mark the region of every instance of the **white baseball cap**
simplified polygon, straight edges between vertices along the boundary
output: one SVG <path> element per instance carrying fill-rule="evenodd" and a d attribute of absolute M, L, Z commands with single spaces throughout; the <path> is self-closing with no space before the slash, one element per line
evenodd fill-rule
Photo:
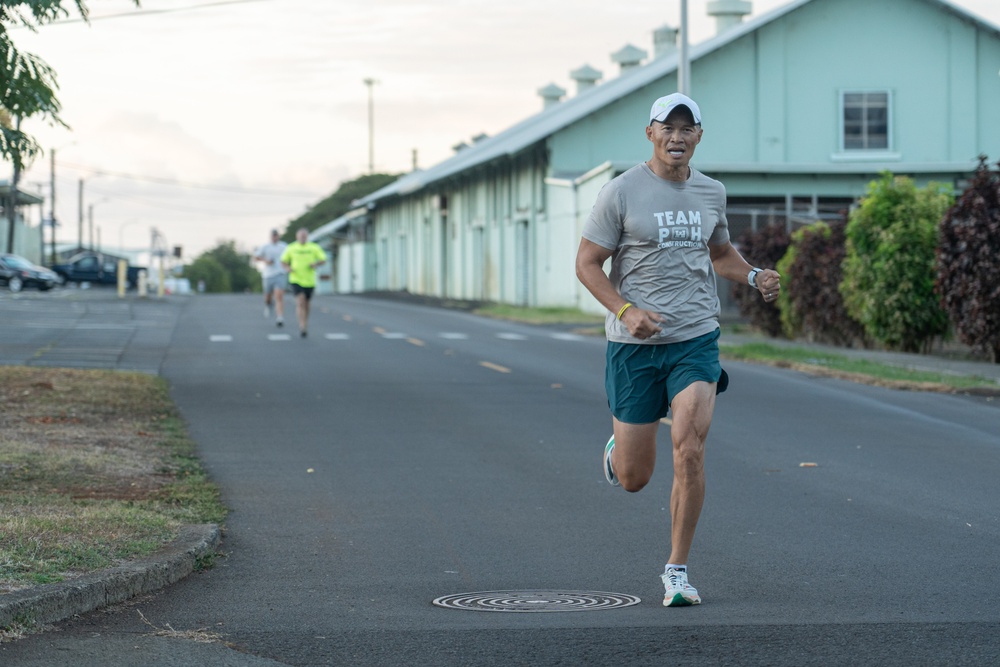
<path fill-rule="evenodd" d="M 653 103 L 650 113 L 650 124 L 654 121 L 663 122 L 674 109 L 679 106 L 687 107 L 690 111 L 696 124 L 700 125 L 702 121 L 699 106 L 689 97 L 680 93 L 674 93 L 660 98 Z"/>

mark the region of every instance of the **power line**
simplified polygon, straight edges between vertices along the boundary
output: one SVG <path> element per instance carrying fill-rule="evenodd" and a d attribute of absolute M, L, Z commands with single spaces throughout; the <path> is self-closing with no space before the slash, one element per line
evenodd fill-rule
<path fill-rule="evenodd" d="M 95 194 L 106 197 L 113 201 L 122 201 L 148 208 L 159 210 L 163 210 L 199 216 L 218 217 L 237 217 L 248 218 L 258 216 L 271 218 L 286 213 L 263 211 L 259 209 L 251 211 L 241 211 L 230 208 L 222 211 L 201 206 L 195 208 L 168 203 L 157 202 L 140 196 L 136 196 L 116 191 L 95 188 L 90 188 Z"/>
<path fill-rule="evenodd" d="M 168 14 L 190 11 L 235 4 L 244 4 L 254 2 L 267 2 L 271 0 L 219 0 L 199 5 L 161 9 L 142 9 L 114 14 L 108 14 L 95 16 L 91 15 L 86 18 L 66 18 L 46 23 L 46 25 L 57 25 L 73 23 L 92 23 L 96 21 L 121 18 L 132 18 L 151 15 Z"/>
<path fill-rule="evenodd" d="M 101 176 L 111 176 L 129 180 L 140 181 L 172 186 L 249 195 L 292 197 L 296 198 L 321 196 L 314 192 L 283 191 L 207 185 L 187 182 L 167 178 L 109 171 L 88 166 L 57 161 L 57 165 Z"/>

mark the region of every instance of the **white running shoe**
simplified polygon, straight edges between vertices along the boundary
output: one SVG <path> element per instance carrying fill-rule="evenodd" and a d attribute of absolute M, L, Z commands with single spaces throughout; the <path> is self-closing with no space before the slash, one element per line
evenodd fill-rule
<path fill-rule="evenodd" d="M 611 455 L 614 448 L 614 435 L 612 435 L 606 445 L 603 462 L 604 473 L 608 482 L 614 486 L 619 486 L 620 484 L 614 472 L 611 462 Z"/>
<path fill-rule="evenodd" d="M 271 310 L 270 306 L 266 305 L 264 307 L 264 317 L 266 318 L 270 318 L 271 316 Z"/>
<path fill-rule="evenodd" d="M 673 568 L 667 568 L 661 579 L 665 587 L 665 593 L 663 605 L 672 607 L 696 605 L 701 603 L 701 599 L 696 589 L 688 583 L 686 570 L 681 570 Z"/>

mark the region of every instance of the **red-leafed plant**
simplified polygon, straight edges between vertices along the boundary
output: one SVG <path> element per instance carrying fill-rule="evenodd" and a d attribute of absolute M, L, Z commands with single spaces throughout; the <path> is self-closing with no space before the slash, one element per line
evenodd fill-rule
<path fill-rule="evenodd" d="M 962 342 L 988 357 L 995 363 L 1000 363 L 1000 169 L 991 172 L 985 156 L 980 156 L 980 163 L 970 185 L 946 214 L 940 224 L 937 257 L 937 277 L 935 288 L 955 332 Z"/>

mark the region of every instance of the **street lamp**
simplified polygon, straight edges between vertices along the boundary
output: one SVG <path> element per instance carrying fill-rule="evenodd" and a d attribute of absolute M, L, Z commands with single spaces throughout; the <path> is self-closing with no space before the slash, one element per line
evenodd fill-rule
<path fill-rule="evenodd" d="M 374 173 L 374 146 L 373 142 L 374 122 L 373 97 L 373 86 L 379 82 L 372 78 L 366 78 L 362 81 L 368 88 L 368 123 L 369 145 L 369 163 L 368 168 L 370 174 Z"/>
<path fill-rule="evenodd" d="M 55 160 L 57 149 L 52 147 L 50 154 L 50 187 L 51 203 L 50 213 L 51 239 L 50 252 L 52 265 L 57 262 L 56 249 L 56 232 L 57 222 L 55 208 L 56 210 L 56 193 Z M 58 150 L 77 144 L 73 141 L 58 148 Z"/>

